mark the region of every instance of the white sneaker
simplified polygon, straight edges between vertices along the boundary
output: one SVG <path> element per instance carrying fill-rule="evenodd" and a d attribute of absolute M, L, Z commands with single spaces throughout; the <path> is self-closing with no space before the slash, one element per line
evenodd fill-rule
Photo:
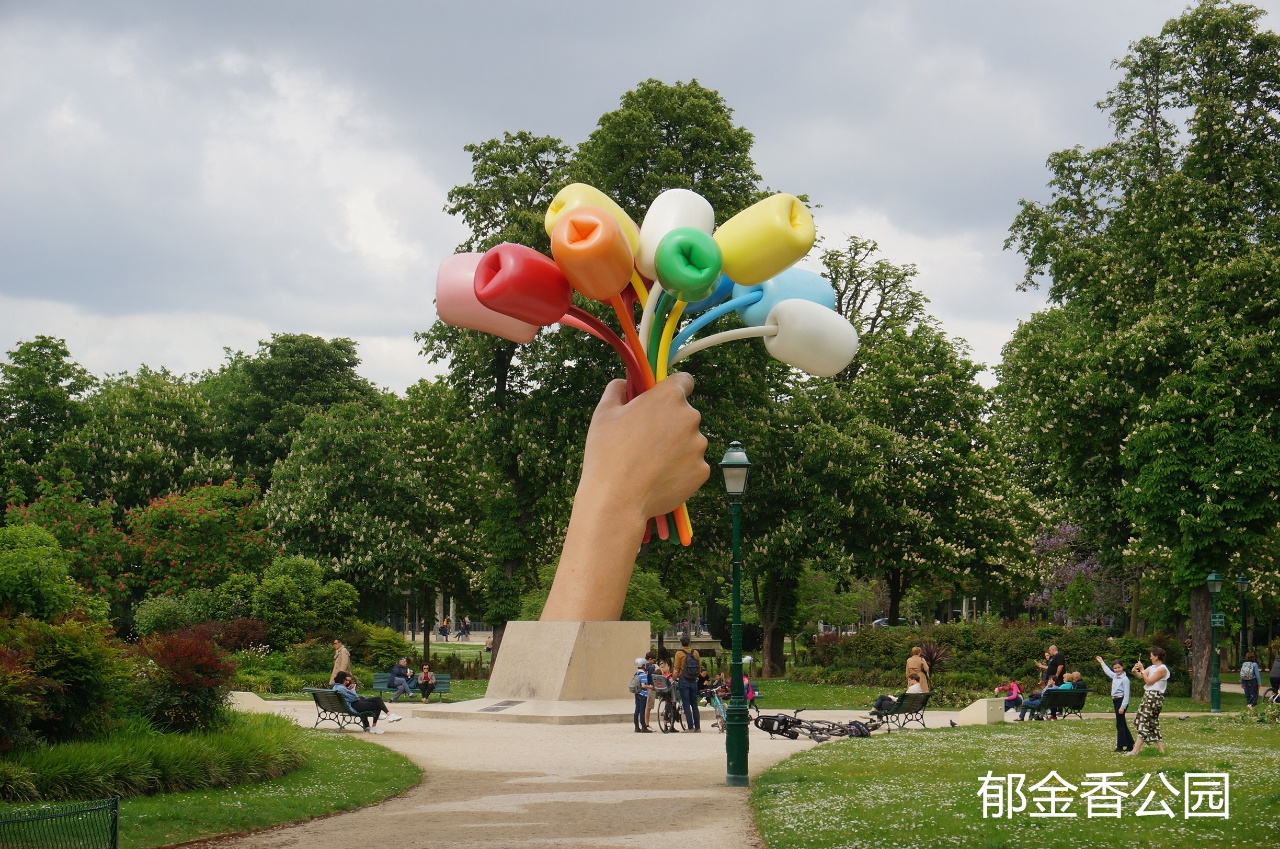
<path fill-rule="evenodd" d="M 391 722 L 399 721 L 403 718 L 395 713 L 390 713 L 387 717 L 386 721 Z"/>
<path fill-rule="evenodd" d="M 370 733 L 377 734 L 384 734 L 385 730 L 376 726 L 370 729 Z"/>

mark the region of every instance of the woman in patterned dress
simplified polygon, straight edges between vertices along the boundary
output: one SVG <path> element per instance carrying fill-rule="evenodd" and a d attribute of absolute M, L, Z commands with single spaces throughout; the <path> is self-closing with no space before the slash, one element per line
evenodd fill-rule
<path fill-rule="evenodd" d="M 1165 651 L 1159 647 L 1153 647 L 1150 652 L 1151 665 L 1144 667 L 1139 660 L 1132 669 L 1134 675 L 1142 678 L 1144 685 L 1144 692 L 1134 724 L 1138 737 L 1133 749 L 1125 755 L 1138 755 L 1144 744 L 1154 742 L 1161 754 L 1166 752 L 1160 731 L 1159 718 L 1162 709 L 1168 682 L 1169 672 L 1164 663 Z"/>

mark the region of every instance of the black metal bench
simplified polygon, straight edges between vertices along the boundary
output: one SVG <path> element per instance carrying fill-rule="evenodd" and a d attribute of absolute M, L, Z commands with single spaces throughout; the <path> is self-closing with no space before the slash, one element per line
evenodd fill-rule
<path fill-rule="evenodd" d="M 390 673 L 374 673 L 372 689 L 379 694 L 396 692 L 396 688 L 390 685 Z M 432 691 L 432 695 L 439 695 L 442 697 L 437 701 L 442 701 L 443 694 L 450 692 L 451 676 L 446 674 L 437 674 L 435 687 Z M 416 679 L 410 688 L 412 693 L 420 695 L 420 689 Z"/>
<path fill-rule="evenodd" d="M 903 693 L 896 697 L 894 705 L 888 709 L 883 711 L 872 710 L 868 713 L 877 718 L 885 725 L 886 734 L 890 732 L 891 726 L 903 729 L 907 723 L 916 722 L 923 728 L 927 728 L 923 719 L 923 713 L 933 692 L 926 693 Z"/>
<path fill-rule="evenodd" d="M 1031 719 L 1042 719 L 1051 712 L 1055 710 L 1065 718 L 1072 716 L 1083 718 L 1082 713 L 1087 697 L 1091 691 L 1084 689 L 1054 689 L 1042 693 L 1039 704 L 1031 708 Z"/>
<path fill-rule="evenodd" d="M 353 710 L 341 694 L 331 689 L 309 688 L 304 688 L 304 692 L 310 693 L 317 708 L 317 719 L 313 727 L 317 727 L 323 721 L 333 721 L 340 730 L 351 724 L 361 723 L 361 719 L 374 718 L 380 713 L 376 710 L 368 711 L 359 711 Z"/>
<path fill-rule="evenodd" d="M 119 796 L 107 800 L 43 805 L 18 809 L 0 814 L 0 847 L 7 849 L 118 849 Z"/>

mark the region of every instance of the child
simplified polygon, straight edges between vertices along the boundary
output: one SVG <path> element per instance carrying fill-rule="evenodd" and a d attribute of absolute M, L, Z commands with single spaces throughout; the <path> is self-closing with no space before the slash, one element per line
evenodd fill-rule
<path fill-rule="evenodd" d="M 1011 680 L 1006 684 L 996 688 L 994 692 L 998 694 L 1006 691 L 1008 694 L 1005 700 L 1004 708 L 1005 712 L 1016 709 L 1022 704 L 1022 700 L 1021 695 L 1022 691 L 1019 683 L 1015 680 Z"/>
<path fill-rule="evenodd" d="M 1117 737 L 1116 752 L 1126 752 L 1131 751 L 1134 745 L 1134 740 L 1128 728 L 1125 714 L 1130 700 L 1130 682 L 1120 661 L 1114 661 L 1109 670 L 1101 656 L 1095 658 L 1112 682 L 1111 693 L 1116 721 Z"/>
<path fill-rule="evenodd" d="M 644 722 L 645 714 L 652 686 L 647 670 L 648 666 L 644 658 L 636 658 L 635 663 L 636 670 L 634 674 L 639 683 L 639 689 L 635 694 L 635 702 L 633 720 L 635 733 L 651 733 L 652 729 Z"/>

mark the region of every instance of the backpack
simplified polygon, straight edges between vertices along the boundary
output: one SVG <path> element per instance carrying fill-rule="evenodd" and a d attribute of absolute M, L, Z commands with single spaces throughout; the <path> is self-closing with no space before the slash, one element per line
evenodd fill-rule
<path fill-rule="evenodd" d="M 1252 661 L 1246 661 L 1240 665 L 1239 673 L 1242 681 L 1252 681 L 1257 680 L 1259 672 L 1258 665 Z M 1246 678 L 1245 674 L 1246 670 L 1250 673 Z"/>
<path fill-rule="evenodd" d="M 870 737 L 870 731 L 867 725 L 860 721 L 854 720 L 849 723 L 849 736 L 854 737 Z"/>
<path fill-rule="evenodd" d="M 682 677 L 688 680 L 695 680 L 699 678 L 701 670 L 700 661 L 698 657 L 693 650 L 689 650 L 685 655 L 684 667 L 681 673 Z"/>
<path fill-rule="evenodd" d="M 641 673 L 639 670 L 633 675 L 628 688 L 630 693 L 634 695 L 638 694 L 642 691 L 642 687 L 640 677 Z"/>

